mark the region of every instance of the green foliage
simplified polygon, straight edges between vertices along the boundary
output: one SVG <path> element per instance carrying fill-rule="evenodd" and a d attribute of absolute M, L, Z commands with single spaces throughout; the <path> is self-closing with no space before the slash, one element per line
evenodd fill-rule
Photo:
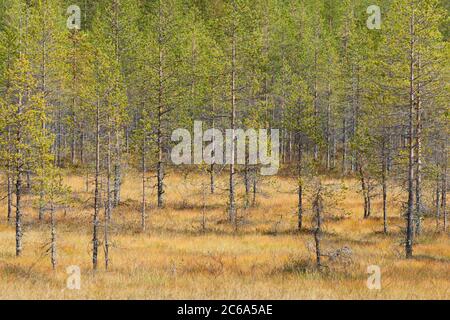
<path fill-rule="evenodd" d="M 7 72 L 7 76 L 10 82 L 10 85 L 6 93 L 6 101 L 2 102 L 0 113 L 2 132 L 10 132 L 1 136 L 3 148 L 3 158 L 7 162 L 12 162 L 17 169 L 24 170 L 24 167 L 31 168 L 38 166 L 41 160 L 49 161 L 49 152 L 52 141 L 51 136 L 46 128 L 46 124 L 48 121 L 48 116 L 46 112 L 46 103 L 41 93 L 32 93 L 36 85 L 36 81 L 30 76 L 31 70 L 29 61 L 22 53 L 13 63 L 11 67 Z"/>

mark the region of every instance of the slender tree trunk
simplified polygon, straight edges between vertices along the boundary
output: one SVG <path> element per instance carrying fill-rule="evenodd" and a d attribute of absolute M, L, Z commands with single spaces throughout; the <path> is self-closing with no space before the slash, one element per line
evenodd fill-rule
<path fill-rule="evenodd" d="M 22 227 L 22 204 L 21 200 L 22 192 L 22 176 L 23 174 L 21 166 L 18 166 L 17 170 L 16 189 L 15 191 L 16 195 L 16 256 L 20 256 L 22 252 L 22 234 L 23 236 Z"/>
<path fill-rule="evenodd" d="M 297 167 L 298 173 L 297 171 L 298 179 L 298 223 L 297 227 L 298 231 L 302 231 L 303 221 L 303 190 L 302 171 L 302 167 L 303 147 L 301 139 L 301 137 L 299 137 L 298 146 L 298 160 Z"/>
<path fill-rule="evenodd" d="M 345 175 L 347 174 L 347 134 L 346 125 L 347 127 L 346 118 L 344 114 L 343 119 L 343 134 L 342 143 L 343 147 L 342 158 L 342 174 Z"/>
<path fill-rule="evenodd" d="M 245 208 L 248 208 L 250 204 L 250 177 L 248 159 L 248 155 L 246 155 L 246 160 L 244 168 L 244 177 L 245 195 Z"/>
<path fill-rule="evenodd" d="M 386 148 L 385 141 L 383 141 L 382 152 L 382 185 L 383 205 L 383 230 L 386 235 L 388 233 L 388 229 L 387 208 L 387 159 L 385 150 Z"/>
<path fill-rule="evenodd" d="M 112 158 L 111 133 L 111 126 L 108 118 L 109 129 L 108 127 L 108 137 L 107 148 L 108 146 L 107 155 L 107 170 L 106 174 L 107 178 L 106 191 L 105 216 L 104 233 L 105 259 L 105 269 L 108 270 L 109 264 L 109 250 L 110 246 L 109 239 L 109 224 L 111 220 L 112 212 L 112 201 L 111 178 L 112 174 L 111 167 Z"/>
<path fill-rule="evenodd" d="M 438 176 L 436 182 L 436 205 L 436 228 L 439 232 L 441 213 L 440 211 L 441 207 L 441 202 L 440 204 L 441 196 L 440 192 L 441 186 L 441 180 L 440 176 Z"/>
<path fill-rule="evenodd" d="M 314 122 L 316 130 L 319 128 L 319 117 L 318 102 L 318 98 L 317 77 L 317 57 L 318 53 L 317 52 L 317 48 L 315 48 L 314 57 L 314 86 L 313 90 L 314 90 L 313 94 L 314 116 Z M 314 160 L 318 162 L 319 154 L 319 147 L 316 141 L 314 144 Z"/>
<path fill-rule="evenodd" d="M 42 221 L 44 217 L 45 206 L 44 199 L 44 185 L 42 181 L 40 182 L 39 193 L 39 210 L 38 217 L 39 221 Z"/>
<path fill-rule="evenodd" d="M 8 224 L 11 223 L 12 217 L 12 195 L 13 183 L 11 175 L 8 168 L 7 179 L 7 220 Z"/>
<path fill-rule="evenodd" d="M 321 255 L 322 257 L 321 248 L 322 226 L 322 212 L 323 206 L 321 192 L 321 187 L 320 185 L 318 189 L 313 202 L 313 209 L 315 216 L 316 223 L 316 227 L 314 233 L 315 246 L 316 256 L 316 265 L 320 272 L 321 268 L 322 270 Z"/>
<path fill-rule="evenodd" d="M 213 162 L 210 166 L 210 193 L 213 194 L 215 193 L 215 171 L 214 164 Z"/>
<path fill-rule="evenodd" d="M 120 202 L 121 189 L 122 181 L 122 159 L 121 140 L 120 133 L 121 129 L 116 123 L 114 127 L 115 131 L 115 142 L 114 177 L 114 195 L 112 205 L 113 207 L 117 207 Z M 120 1 L 114 0 L 113 6 L 114 20 L 114 31 L 115 51 L 116 61 L 118 66 L 121 66 L 121 40 L 120 33 L 122 26 L 119 17 L 120 17 L 121 5 Z M 112 215 L 111 209 L 109 214 Z"/>
<path fill-rule="evenodd" d="M 77 149 L 76 151 L 77 127 L 77 119 L 76 114 L 77 110 L 78 76 L 78 72 L 77 67 L 78 63 L 77 59 L 77 55 L 75 52 L 78 45 L 77 40 L 77 30 L 73 30 L 71 34 L 72 44 L 72 51 L 73 53 L 71 62 L 72 80 L 72 90 L 73 90 L 72 94 L 71 109 L 72 107 L 71 114 L 72 118 L 71 143 L 71 161 L 72 167 L 76 162 L 76 155 Z"/>
<path fill-rule="evenodd" d="M 47 89 L 47 67 L 48 55 L 47 32 L 47 24 L 46 26 L 47 12 L 46 1 L 44 1 L 43 16 L 41 27 L 42 32 L 41 35 L 41 49 L 42 47 L 41 56 L 41 63 L 40 67 L 41 71 L 41 83 L 40 90 L 43 98 L 46 99 L 48 94 Z M 44 198 L 45 194 L 43 177 L 41 177 L 39 184 L 39 210 L 38 217 L 39 221 L 43 220 L 45 208 L 45 202 Z M 46 127 L 44 122 L 42 122 L 42 130 L 45 131 Z M 40 164 L 41 168 L 45 167 L 44 166 L 43 160 Z M 45 102 L 46 107 L 48 102 Z"/>
<path fill-rule="evenodd" d="M 158 134 L 158 152 L 157 173 L 157 200 L 158 208 L 163 208 L 164 206 L 164 170 L 163 159 L 162 138 L 161 127 L 159 127 Z"/>
<path fill-rule="evenodd" d="M 364 202 L 364 219 L 368 218 L 369 215 L 368 210 L 369 206 L 368 201 L 368 187 L 366 179 L 364 173 L 364 171 L 361 164 L 358 164 L 360 180 L 361 184 L 361 191 L 363 196 Z"/>
<path fill-rule="evenodd" d="M 45 202 L 44 198 L 45 194 L 44 185 L 44 180 L 43 182 L 44 177 L 41 177 L 39 184 L 39 210 L 38 217 L 39 221 L 42 221 L 44 217 L 45 207 Z M 40 164 L 41 168 L 44 168 L 44 164 L 42 161 Z M 45 130 L 45 128 L 42 129 Z"/>
<path fill-rule="evenodd" d="M 327 149 L 326 166 L 327 170 L 331 170 L 331 153 L 332 149 L 331 140 L 331 100 L 330 102 L 331 96 L 331 85 L 332 84 L 328 83 L 327 103 L 326 124 L 326 133 Z"/>
<path fill-rule="evenodd" d="M 206 229 L 206 205 L 207 185 L 203 183 L 202 184 L 202 220 L 201 224 L 202 228 L 202 233 L 205 233 Z"/>
<path fill-rule="evenodd" d="M 213 194 L 215 193 L 215 173 L 214 162 L 212 162 L 210 166 L 209 172 L 210 174 L 210 193 Z M 215 100 L 213 96 L 212 103 L 212 114 L 213 112 L 212 125 L 213 133 L 216 133 L 214 132 L 215 130 Z M 213 150 L 215 150 L 215 138 L 213 134 L 213 142 L 212 140 L 213 146 Z M 214 157 L 216 156 L 214 152 Z"/>
<path fill-rule="evenodd" d="M 12 150 L 17 154 L 14 160 L 15 190 L 15 201 L 16 215 L 15 224 L 16 230 L 15 234 L 16 240 L 16 257 L 21 256 L 23 247 L 22 246 L 22 238 L 23 234 L 22 223 L 22 203 L 23 183 L 24 165 L 25 165 L 23 157 L 24 157 L 23 146 L 24 140 L 22 127 L 20 125 L 16 127 L 14 134 L 14 138 L 15 150 Z M 19 93 L 18 104 L 16 115 L 20 119 L 23 114 L 23 109 L 24 97 L 23 93 Z M 29 8 L 27 4 L 25 18 L 26 22 L 25 33 L 28 33 L 28 20 Z M 20 51 L 20 57 L 23 57 L 23 53 Z M 20 36 L 20 46 L 22 45 L 21 41 L 22 41 Z M 25 50 L 28 48 L 25 45 Z M 28 88 L 26 93 L 28 95 Z"/>
<path fill-rule="evenodd" d="M 22 128 L 18 127 L 15 134 L 15 142 L 17 146 L 17 156 L 15 168 L 16 176 L 15 194 L 16 206 L 16 255 L 17 257 L 21 256 L 22 252 L 22 238 L 23 234 L 22 225 L 22 206 L 23 180 L 23 169 L 24 165 L 22 157 L 23 157 L 22 147 L 23 141 L 23 137 Z M 19 99 L 19 106 L 17 111 L 17 115 L 20 116 L 22 115 L 22 96 Z"/>
<path fill-rule="evenodd" d="M 235 128 L 236 106 L 236 33 L 235 27 L 233 24 L 232 46 L 231 69 L 231 130 L 232 134 L 231 149 L 230 169 L 229 178 L 229 219 L 232 224 L 235 224 L 236 220 L 235 193 L 235 184 L 234 179 L 235 171 L 235 167 L 234 163 L 235 159 Z"/>
<path fill-rule="evenodd" d="M 292 132 L 289 132 L 289 146 L 288 150 L 289 154 L 289 161 L 290 165 L 292 163 L 293 155 L 293 139 Z"/>
<path fill-rule="evenodd" d="M 389 174 L 392 170 L 392 157 L 391 152 L 388 148 L 386 156 L 386 164 L 387 168 L 386 169 Z M 393 140 L 391 135 L 389 135 L 388 140 L 388 145 L 391 146 L 392 149 L 398 149 L 398 145 L 395 143 L 395 139 L 394 138 Z"/>
<path fill-rule="evenodd" d="M 57 118 L 58 126 L 57 140 L 56 157 L 56 162 L 58 167 L 62 167 L 62 112 L 61 108 L 58 108 L 58 120 Z"/>
<path fill-rule="evenodd" d="M 352 139 L 356 134 L 358 125 L 359 107 L 359 69 L 356 65 L 352 65 L 352 109 L 351 130 Z M 351 164 L 351 171 L 354 172 L 358 170 L 357 168 L 358 166 L 357 151 L 352 149 Z"/>
<path fill-rule="evenodd" d="M 32 170 L 28 169 L 25 171 L 26 175 L 26 190 L 27 188 L 26 192 L 28 193 L 31 193 L 32 186 L 31 175 L 31 171 Z"/>
<path fill-rule="evenodd" d="M 162 120 L 164 109 L 163 103 L 164 87 L 164 72 L 163 65 L 164 61 L 163 40 L 162 30 L 159 30 L 159 78 L 158 101 L 158 120 L 157 137 L 158 151 L 157 174 L 157 202 L 158 208 L 162 208 L 164 205 L 164 180 L 163 145 Z M 161 26 L 162 12 L 160 6 L 159 16 L 160 22 Z"/>
<path fill-rule="evenodd" d="M 257 186 L 257 170 L 256 166 L 253 170 L 253 185 L 252 189 L 253 193 L 252 206 L 255 207 L 256 205 Z"/>
<path fill-rule="evenodd" d="M 141 225 L 142 231 L 146 231 L 146 192 L 145 194 L 146 188 L 146 163 L 145 159 L 146 155 L 146 132 L 145 129 L 143 135 L 142 156 L 141 162 L 142 176 L 142 198 L 141 219 Z"/>
<path fill-rule="evenodd" d="M 422 192 L 421 188 L 422 178 L 422 140 L 421 133 L 422 135 L 421 108 L 421 85 L 419 81 L 418 86 L 416 100 L 417 98 L 416 109 L 416 185 L 415 194 L 416 198 L 415 209 L 415 221 L 416 219 L 415 228 L 415 234 L 418 236 L 421 232 L 422 223 L 421 225 L 422 216 L 422 198 L 421 196 Z M 418 63 L 418 72 L 417 77 L 420 78 L 420 66 L 421 68 L 420 57 Z"/>
<path fill-rule="evenodd" d="M 11 172 L 12 168 L 11 161 L 8 156 L 7 167 L 7 220 L 8 224 L 11 223 L 13 213 L 12 210 L 12 206 L 13 198 L 12 200 L 13 188 L 13 180 Z M 12 153 L 11 142 L 11 130 L 8 126 L 8 150 L 10 154 Z"/>
<path fill-rule="evenodd" d="M 93 267 L 94 271 L 97 270 L 98 262 L 98 249 L 99 243 L 98 234 L 99 222 L 100 200 L 100 164 L 100 101 L 98 96 L 96 112 L 96 141 L 95 176 L 94 204 L 93 229 Z"/>
<path fill-rule="evenodd" d="M 367 181 L 367 217 L 368 219 L 371 215 L 371 202 L 372 194 L 371 196 L 372 185 L 370 177 L 369 177 Z"/>
<path fill-rule="evenodd" d="M 410 76 L 409 83 L 410 81 L 409 104 L 409 121 L 408 144 L 408 192 L 407 217 L 406 218 L 407 222 L 406 227 L 406 235 L 405 250 L 407 258 L 412 258 L 413 254 L 413 225 L 414 203 L 414 117 L 413 119 L 414 112 L 415 94 L 414 90 L 415 78 L 414 68 L 415 64 L 415 31 L 414 27 L 415 21 L 414 13 L 413 12 L 410 21 Z"/>
<path fill-rule="evenodd" d="M 72 118 L 73 124 L 70 140 L 71 160 L 71 164 L 73 167 L 76 163 L 76 138 L 77 134 L 76 129 L 76 118 L 75 111 L 73 111 L 73 116 L 72 114 L 73 120 Z"/>
<path fill-rule="evenodd" d="M 80 163 L 83 165 L 85 161 L 84 160 L 84 143 L 85 135 L 83 131 L 83 129 L 81 129 L 80 138 Z"/>
<path fill-rule="evenodd" d="M 120 201 L 121 190 L 122 180 L 122 171 L 121 160 L 122 156 L 121 151 L 121 146 L 120 131 L 117 127 L 115 130 L 116 135 L 115 136 L 116 141 L 115 148 L 115 153 L 114 176 L 114 191 L 113 206 L 116 207 L 119 205 Z"/>
<path fill-rule="evenodd" d="M 55 203 L 51 202 L 50 206 L 50 210 L 51 230 L 51 262 L 53 270 L 56 270 L 57 260 L 57 254 L 56 233 L 56 221 L 54 204 Z"/>
<path fill-rule="evenodd" d="M 447 185 L 447 156 L 445 153 L 444 157 L 445 157 L 443 177 L 442 184 L 442 211 L 444 218 L 444 232 L 447 232 L 448 222 L 448 213 L 446 209 L 446 205 Z"/>
<path fill-rule="evenodd" d="M 114 166 L 114 185 L 113 196 L 114 194 L 113 201 L 113 206 L 116 207 L 119 205 L 120 201 L 121 181 L 121 165 L 117 163 Z M 120 162 L 120 159 L 116 160 Z"/>
<path fill-rule="evenodd" d="M 333 126 L 332 143 L 332 154 L 331 165 L 332 169 L 335 169 L 336 167 L 336 155 L 337 153 L 336 130 Z"/>
<path fill-rule="evenodd" d="M 125 137 L 125 147 L 126 153 L 128 156 L 129 152 L 129 143 L 130 137 L 129 138 L 130 133 L 130 130 L 128 126 L 126 126 L 125 130 L 124 128 L 125 133 L 124 131 Z"/>

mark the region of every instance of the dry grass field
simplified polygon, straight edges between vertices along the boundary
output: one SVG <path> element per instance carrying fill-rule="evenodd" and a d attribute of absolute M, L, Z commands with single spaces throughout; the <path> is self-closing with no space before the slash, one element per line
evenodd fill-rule
<path fill-rule="evenodd" d="M 139 177 L 129 174 L 124 182 L 122 194 L 122 203 L 113 213 L 111 260 L 110 270 L 106 272 L 102 264 L 94 275 L 91 264 L 91 238 L 92 192 L 86 193 L 84 178 L 73 176 L 67 179 L 76 200 L 66 212 L 58 211 L 58 266 L 56 272 L 52 270 L 47 252 L 50 234 L 48 221 L 37 223 L 36 211 L 26 210 L 23 257 L 16 258 L 14 227 L 6 224 L 4 200 L 1 207 L 0 234 L 0 299 L 428 299 L 450 299 L 450 234 L 435 233 L 435 223 L 432 217 L 425 219 L 425 230 L 415 245 L 415 258 L 411 260 L 404 259 L 402 242 L 404 222 L 400 215 L 398 202 L 390 203 L 389 235 L 383 235 L 380 198 L 375 199 L 373 218 L 363 219 L 362 200 L 356 179 L 343 181 L 347 188 L 339 196 L 339 206 L 326 209 L 325 231 L 322 247 L 327 252 L 346 246 L 351 249 L 351 258 L 344 262 L 325 261 L 328 266 L 322 273 L 315 270 L 313 252 L 309 249 L 313 241 L 309 197 L 305 201 L 307 208 L 304 233 L 296 233 L 296 209 L 295 180 L 288 178 L 274 178 L 270 181 L 265 181 L 256 207 L 239 212 L 240 224 L 236 230 L 226 222 L 226 193 L 219 188 L 217 194 L 204 197 L 201 185 L 207 182 L 207 177 L 172 175 L 167 178 L 167 205 L 165 209 L 155 211 L 153 190 L 149 190 L 148 229 L 144 234 L 140 230 L 140 211 L 141 187 Z M 369 290 L 366 283 L 368 277 L 367 267 L 371 265 L 379 265 L 382 273 L 382 290 Z M 67 277 L 66 268 L 74 264 L 81 268 L 81 290 L 69 290 L 66 286 Z M 203 198 L 206 206 L 204 231 L 202 227 Z"/>

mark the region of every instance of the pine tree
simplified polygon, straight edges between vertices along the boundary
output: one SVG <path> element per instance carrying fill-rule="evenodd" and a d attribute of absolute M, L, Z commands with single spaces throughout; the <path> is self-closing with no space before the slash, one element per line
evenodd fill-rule
<path fill-rule="evenodd" d="M 169 143 L 170 128 L 177 128 L 177 113 L 182 113 L 183 100 L 188 94 L 188 78 L 186 73 L 189 50 L 186 50 L 186 34 L 189 23 L 185 20 L 182 3 L 172 0 L 167 1 L 157 1 L 153 3 L 146 3 L 144 7 L 144 17 L 143 21 L 144 39 L 143 53 L 140 57 L 145 60 L 140 66 L 145 66 L 141 72 L 147 94 L 144 98 L 148 104 L 150 117 L 157 121 L 154 128 L 155 140 L 150 142 L 156 146 L 156 174 L 157 202 L 158 208 L 162 208 L 164 203 L 166 167 Z"/>
<path fill-rule="evenodd" d="M 6 94 L 6 100 L 1 107 L 2 133 L 7 127 L 10 133 L 6 140 L 2 137 L 2 145 L 6 146 L 5 158 L 7 163 L 11 163 L 11 167 L 14 185 L 16 217 L 16 255 L 20 256 L 23 248 L 22 243 L 23 227 L 22 223 L 23 211 L 23 200 L 22 202 L 24 178 L 26 171 L 36 169 L 42 163 L 34 156 L 39 153 L 42 157 L 50 152 L 50 148 L 51 140 L 45 126 L 48 120 L 46 114 L 46 104 L 44 99 L 41 94 L 35 92 L 37 84 L 34 78 L 30 77 L 31 71 L 30 63 L 25 54 L 21 53 L 14 61 L 11 68 L 7 71 L 10 84 Z"/>
<path fill-rule="evenodd" d="M 439 30 L 444 14 L 439 8 L 439 1 L 431 0 L 420 0 L 416 1 L 400 0 L 394 3 L 386 19 L 385 24 L 388 31 L 383 38 L 385 47 L 390 53 L 384 61 L 384 66 L 390 73 L 390 88 L 389 93 L 396 98 L 396 105 L 406 114 L 401 120 L 407 129 L 407 190 L 408 196 L 406 216 L 406 234 L 405 249 L 407 258 L 411 258 L 413 254 L 413 245 L 414 227 L 420 219 L 421 198 L 420 194 L 421 178 L 421 165 L 422 157 L 420 147 L 422 136 L 421 126 L 422 128 L 421 108 L 425 101 L 432 101 L 435 94 L 439 95 L 432 83 L 436 82 L 436 75 L 441 65 L 439 61 L 442 47 L 442 37 Z M 424 93 L 424 84 L 428 85 L 428 90 Z"/>

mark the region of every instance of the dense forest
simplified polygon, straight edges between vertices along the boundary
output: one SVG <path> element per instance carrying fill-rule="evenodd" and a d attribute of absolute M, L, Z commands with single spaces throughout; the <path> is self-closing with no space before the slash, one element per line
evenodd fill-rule
<path fill-rule="evenodd" d="M 56 266 L 56 220 L 73 194 L 62 178 L 70 172 L 86 178 L 87 189 L 90 193 L 92 241 L 90 245 L 93 269 L 98 269 L 100 248 L 104 249 L 107 269 L 109 247 L 108 228 L 120 203 L 123 182 L 130 169 L 141 174 L 141 229 L 148 228 L 149 211 L 165 207 L 167 195 L 172 192 L 165 182 L 169 171 L 196 170 L 206 177 L 208 194 L 227 189 L 226 218 L 231 225 L 237 223 L 237 212 L 243 207 L 255 205 L 260 185 L 266 179 L 255 164 L 208 164 L 176 167 L 170 160 L 173 131 L 179 127 L 193 131 L 194 121 L 202 121 L 205 127 L 221 129 L 280 129 L 280 174 L 295 177 L 297 230 L 302 231 L 305 206 L 304 190 L 313 177 L 349 177 L 357 179 L 364 204 L 364 219 L 372 215 L 374 197 L 383 197 L 383 233 L 390 232 L 388 203 L 395 187 L 400 187 L 404 195 L 401 209 L 404 219 L 403 256 L 413 257 L 415 238 L 421 234 L 424 216 L 435 218 L 436 232 L 448 232 L 447 189 L 448 185 L 449 83 L 450 62 L 448 0 L 294 0 L 0 0 L 0 153 L 2 176 L 1 193 L 6 205 L 5 217 L 15 228 L 17 257 L 27 248 L 23 244 L 23 219 L 29 206 L 38 207 L 39 219 L 50 219 L 52 242 L 51 250 L 52 264 Z M 323 192 L 317 187 L 312 208 L 317 217 L 316 236 L 320 229 Z M 227 176 L 228 185 L 218 186 L 218 176 Z"/>

